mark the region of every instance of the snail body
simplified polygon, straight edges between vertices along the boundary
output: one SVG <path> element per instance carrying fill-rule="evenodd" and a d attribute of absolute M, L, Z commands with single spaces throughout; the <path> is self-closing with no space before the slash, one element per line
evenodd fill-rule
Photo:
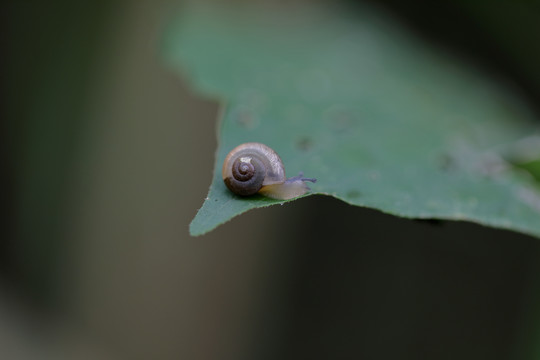
<path fill-rule="evenodd" d="M 282 161 L 278 154 L 269 147 L 263 144 L 251 142 L 239 145 L 228 154 L 224 162 L 222 170 L 222 177 L 225 184 L 231 192 L 241 196 L 249 196 L 258 193 L 271 198 L 283 200 L 290 199 L 305 194 L 309 189 L 305 181 L 315 182 L 315 179 L 303 178 L 301 174 L 298 176 L 287 179 Z"/>

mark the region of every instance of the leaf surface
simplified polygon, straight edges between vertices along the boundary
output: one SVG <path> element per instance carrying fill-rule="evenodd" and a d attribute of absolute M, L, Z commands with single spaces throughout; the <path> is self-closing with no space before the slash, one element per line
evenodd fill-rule
<path fill-rule="evenodd" d="M 303 171 L 305 176 L 317 178 L 317 183 L 310 186 L 313 194 L 331 195 L 350 204 L 373 208 L 402 217 L 465 220 L 540 236 L 540 185 L 524 168 L 513 167 L 508 159 L 517 143 L 540 136 L 539 124 L 529 107 L 507 88 L 457 57 L 413 35 L 388 15 L 367 7 L 317 7 L 305 3 L 301 5 L 232 6 L 187 5 L 167 31 L 164 50 L 168 63 L 189 79 L 200 92 L 226 101 L 218 127 L 218 148 L 209 194 L 189 228 L 192 235 L 204 234 L 235 216 L 251 209 L 285 202 L 259 196 L 241 198 L 229 193 L 221 178 L 221 168 L 224 158 L 231 149 L 244 142 L 262 142 L 273 148 L 282 157 L 288 177 Z"/>

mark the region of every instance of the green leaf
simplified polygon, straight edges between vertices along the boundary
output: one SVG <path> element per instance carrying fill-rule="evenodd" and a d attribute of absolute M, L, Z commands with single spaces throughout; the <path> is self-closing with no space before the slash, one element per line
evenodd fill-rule
<path fill-rule="evenodd" d="M 528 173 L 511 165 L 505 158 L 517 142 L 540 133 L 540 129 L 530 109 L 507 89 L 456 57 L 424 42 L 399 26 L 394 19 L 367 7 L 317 7 L 307 4 L 287 5 L 271 6 L 187 6 L 167 32 L 164 51 L 169 64 L 192 80 L 195 87 L 204 94 L 226 100 L 218 130 L 218 146 L 213 179 L 208 196 L 189 229 L 192 235 L 204 234 L 235 216 L 251 209 L 285 202 L 261 197 L 241 198 L 229 193 L 221 178 L 221 167 L 226 154 L 237 145 L 252 141 L 265 143 L 281 155 L 289 177 L 303 171 L 305 176 L 318 178 L 317 184 L 310 185 L 313 194 L 330 195 L 354 205 L 369 207 L 403 217 L 466 220 L 540 236 L 540 186 Z"/>

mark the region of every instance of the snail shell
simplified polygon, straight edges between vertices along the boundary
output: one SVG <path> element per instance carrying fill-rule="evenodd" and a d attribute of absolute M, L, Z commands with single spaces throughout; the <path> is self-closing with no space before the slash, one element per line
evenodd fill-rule
<path fill-rule="evenodd" d="M 234 148 L 227 156 L 224 162 L 222 170 L 222 176 L 225 183 L 231 192 L 241 196 L 247 196 L 259 193 L 272 198 L 285 200 L 305 194 L 309 189 L 304 182 L 309 181 L 315 182 L 315 179 L 307 179 L 300 176 L 287 179 L 282 161 L 278 154 L 266 145 L 259 143 L 245 143 Z"/>

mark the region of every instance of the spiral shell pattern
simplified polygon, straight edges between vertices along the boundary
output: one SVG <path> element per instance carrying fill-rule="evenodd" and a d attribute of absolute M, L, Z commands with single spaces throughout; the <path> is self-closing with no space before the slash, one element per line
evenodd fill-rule
<path fill-rule="evenodd" d="M 285 172 L 280 158 L 273 150 L 264 144 L 256 143 L 246 143 L 237 147 L 230 152 L 225 160 L 222 170 L 222 176 L 225 183 L 229 190 L 238 195 L 243 196 L 248 196 L 257 193 L 263 186 L 283 183 L 285 180 Z"/>

